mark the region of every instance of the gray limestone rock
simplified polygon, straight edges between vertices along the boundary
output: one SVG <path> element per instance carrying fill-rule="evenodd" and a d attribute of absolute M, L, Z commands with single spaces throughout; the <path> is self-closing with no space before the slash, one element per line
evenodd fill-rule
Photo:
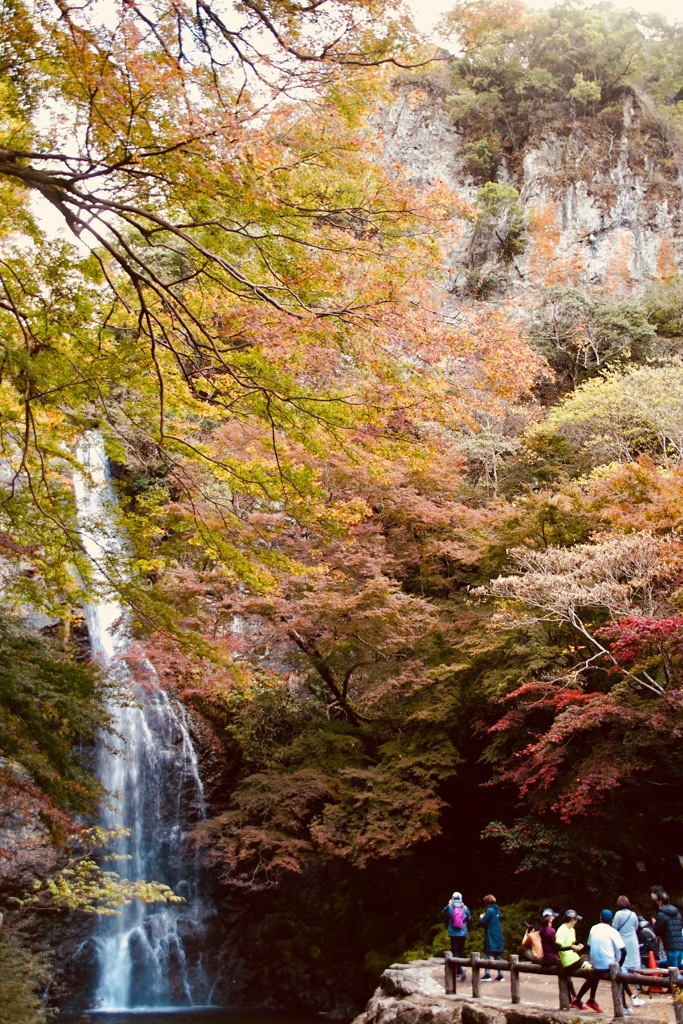
<path fill-rule="evenodd" d="M 597 290 L 620 300 L 643 292 L 651 281 L 683 272 L 683 175 L 680 170 L 680 139 L 657 117 L 645 95 L 624 95 L 621 114 L 608 124 L 596 119 L 576 119 L 573 124 L 558 125 L 558 135 L 546 131 L 530 141 L 516 166 L 499 168 L 498 182 L 512 185 L 519 191 L 522 210 L 528 225 L 527 247 L 508 264 L 479 268 L 481 272 L 496 272 L 498 294 L 522 296 L 548 285 L 565 285 Z M 394 100 L 379 118 L 386 161 L 404 167 L 411 183 L 421 188 L 444 182 L 465 203 L 474 203 L 480 184 L 474 181 L 463 159 L 464 138 L 451 121 L 445 94 L 436 88 L 416 89 L 413 84 L 397 82 Z M 446 246 L 446 262 L 452 269 L 448 288 L 460 295 L 466 290 L 469 251 L 473 229 L 472 220 L 453 221 L 450 239 Z"/>

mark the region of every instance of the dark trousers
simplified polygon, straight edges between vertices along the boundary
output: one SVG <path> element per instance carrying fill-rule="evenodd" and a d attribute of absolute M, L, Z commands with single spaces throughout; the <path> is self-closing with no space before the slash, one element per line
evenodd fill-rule
<path fill-rule="evenodd" d="M 576 999 L 576 992 L 573 981 L 569 973 L 571 971 L 581 962 L 577 961 L 568 967 L 564 968 L 558 963 L 558 973 L 565 977 L 567 984 L 567 988 L 570 999 Z"/>
<path fill-rule="evenodd" d="M 503 960 L 503 950 L 499 951 L 493 951 L 485 952 L 485 958 L 490 959 Z M 486 969 L 483 977 L 490 977 L 490 969 Z M 500 978 L 504 977 L 503 972 L 499 970 L 498 975 L 499 979 Z"/>
<path fill-rule="evenodd" d="M 466 938 L 466 934 L 459 936 L 450 936 L 451 952 L 453 956 L 460 958 L 464 958 L 464 950 Z M 466 976 L 465 968 L 461 965 L 458 969 L 460 979 L 463 980 Z"/>
<path fill-rule="evenodd" d="M 595 1001 L 598 986 L 601 979 L 609 979 L 609 970 L 602 970 L 595 972 L 597 976 L 593 979 L 587 979 L 584 983 L 579 991 L 577 998 L 581 1002 L 585 994 L 590 988 L 590 1000 Z"/>

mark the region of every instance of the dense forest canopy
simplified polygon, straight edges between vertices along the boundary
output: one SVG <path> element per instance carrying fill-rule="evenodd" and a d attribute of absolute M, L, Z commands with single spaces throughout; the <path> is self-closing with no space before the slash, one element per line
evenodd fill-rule
<path fill-rule="evenodd" d="M 211 722 L 225 759 L 225 791 L 195 838 L 228 899 L 295 936 L 284 960 L 310 964 L 314 947 L 370 970 L 430 935 L 433 915 L 418 904 L 442 898 L 425 864 L 462 871 L 472 850 L 481 854 L 473 885 L 491 871 L 506 882 L 505 900 L 592 898 L 617 879 L 635 887 L 634 862 L 669 864 L 682 840 L 682 672 L 683 288 L 673 273 L 626 300 L 564 282 L 508 302 L 496 282 L 526 246 L 529 224 L 514 177 L 536 132 L 621 133 L 623 96 L 635 97 L 649 113 L 645 131 L 652 160 L 673 161 L 683 108 L 683 36 L 659 17 L 563 3 L 541 13 L 498 0 L 458 4 L 446 18 L 454 56 L 421 42 L 400 6 L 368 0 L 119 3 L 2 3 L 0 190 L 0 559 L 4 609 L 0 625 L 0 783 L 7 816 L 36 815 L 64 854 L 101 796 L 83 755 L 98 725 L 106 728 L 111 687 L 85 661 L 79 633 L 83 599 L 99 589 L 83 550 L 72 489 L 79 439 L 91 429 L 104 435 L 120 499 L 112 514 L 131 541 L 128 557 L 104 550 L 99 569 L 130 610 L 135 641 L 129 657 L 149 656 L 163 684 Z M 441 91 L 478 193 L 468 204 L 444 184 L 416 188 L 405 169 L 384 159 L 381 114 L 398 88 Z M 448 239 L 466 224 L 470 231 L 466 293 L 446 299 Z M 336 914 L 338 951 L 295 898 L 305 884 Z M 10 845 L 0 847 L 2 893 L 19 897 L 27 880 Z M 420 877 L 398 921 L 380 903 L 415 873 Z M 18 621 L 30 607 L 51 615 L 50 639 Z M 56 905 L 93 907 L 90 890 Z"/>

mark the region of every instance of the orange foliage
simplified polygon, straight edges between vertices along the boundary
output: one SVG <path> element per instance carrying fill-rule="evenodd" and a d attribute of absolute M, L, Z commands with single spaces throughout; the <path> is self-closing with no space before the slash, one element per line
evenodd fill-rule
<path fill-rule="evenodd" d="M 459 374 L 467 390 L 466 407 L 468 420 L 476 412 L 500 412 L 501 403 L 515 403 L 527 395 L 535 384 L 552 378 L 552 372 L 546 360 L 532 347 L 527 330 L 520 317 L 520 310 L 512 302 L 502 307 L 482 312 L 476 309 L 463 312 L 455 328 L 453 349 L 457 355 L 460 368 Z M 476 393 L 476 402 L 471 401 Z"/>
<path fill-rule="evenodd" d="M 529 12 L 525 5 L 518 0 L 492 0 L 485 4 L 460 0 L 443 19 L 442 26 L 448 33 L 449 29 L 467 49 L 472 48 L 488 40 L 493 32 L 509 32 L 525 27 L 531 21 Z"/>
<path fill-rule="evenodd" d="M 659 467 L 648 457 L 642 456 L 635 462 L 612 465 L 589 481 L 586 496 L 593 512 L 598 512 L 602 522 L 609 525 L 612 530 L 622 532 L 648 530 L 655 533 L 666 533 L 680 530 L 683 525 L 683 506 L 680 499 L 683 489 L 683 466 L 668 468 Z"/>

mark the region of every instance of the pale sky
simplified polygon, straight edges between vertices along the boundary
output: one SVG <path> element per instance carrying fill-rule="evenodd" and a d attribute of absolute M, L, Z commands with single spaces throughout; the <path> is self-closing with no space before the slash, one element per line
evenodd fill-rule
<path fill-rule="evenodd" d="M 634 9 L 642 13 L 659 13 L 665 16 L 670 22 L 679 21 L 683 18 L 683 12 L 681 0 L 630 0 L 613 0 L 615 6 Z M 413 9 L 416 26 L 424 32 L 429 32 L 437 18 L 454 6 L 453 0 L 408 0 L 409 6 Z M 529 0 L 528 6 L 532 8 L 543 8 L 552 6 L 555 0 Z"/>

